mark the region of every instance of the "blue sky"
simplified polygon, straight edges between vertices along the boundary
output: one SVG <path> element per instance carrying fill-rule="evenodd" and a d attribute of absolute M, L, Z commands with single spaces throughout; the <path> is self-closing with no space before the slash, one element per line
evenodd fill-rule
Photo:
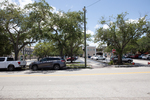
<path fill-rule="evenodd" d="M 54 7 L 56 11 L 60 10 L 66 12 L 69 10 L 72 11 L 83 11 L 84 6 L 85 6 L 87 11 L 86 15 L 87 21 L 87 33 L 91 33 L 93 36 L 95 33 L 96 27 L 100 26 L 97 24 L 99 24 L 98 22 L 103 15 L 105 18 L 109 18 L 109 16 L 117 16 L 117 14 L 121 14 L 123 12 L 127 12 L 129 13 L 126 17 L 130 19 L 135 20 L 139 18 L 145 16 L 143 15 L 147 14 L 149 19 L 150 19 L 150 0 L 47 0 L 45 1 L 48 2 L 50 6 Z M 38 0 L 8 0 L 11 2 L 18 2 L 22 5 L 33 2 L 34 1 L 40 1 Z M 92 46 L 97 46 L 97 44 L 95 44 L 92 42 L 87 42 Z M 90 5 L 94 3 L 96 2 L 97 2 L 97 3 L 93 5 Z M 100 1 L 98 2 L 96 1 Z"/>

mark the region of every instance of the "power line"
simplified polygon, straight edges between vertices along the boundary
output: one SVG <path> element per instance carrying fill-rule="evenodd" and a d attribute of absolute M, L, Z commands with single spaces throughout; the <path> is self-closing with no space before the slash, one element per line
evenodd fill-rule
<path fill-rule="evenodd" d="M 99 2 L 101 0 L 99 0 L 97 1 L 92 4 L 88 6 L 87 7 L 87 8 Z"/>

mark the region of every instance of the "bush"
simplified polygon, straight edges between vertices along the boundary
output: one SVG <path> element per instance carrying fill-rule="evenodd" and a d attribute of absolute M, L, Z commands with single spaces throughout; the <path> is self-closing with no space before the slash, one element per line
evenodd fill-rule
<path fill-rule="evenodd" d="M 111 65 L 115 64 L 114 63 L 112 60 L 107 64 Z"/>

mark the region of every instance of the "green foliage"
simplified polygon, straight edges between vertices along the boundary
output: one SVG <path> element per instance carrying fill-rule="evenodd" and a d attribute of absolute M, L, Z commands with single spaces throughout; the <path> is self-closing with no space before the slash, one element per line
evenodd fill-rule
<path fill-rule="evenodd" d="M 7 2 L 7 1 L 0 3 L 1 6 L 3 6 L 3 9 L 1 9 L 0 14 L 0 22 L 1 26 L 0 29 L 2 29 L 4 34 L 8 37 L 9 41 L 9 42 L 13 44 L 13 48 L 15 53 L 15 60 L 19 59 L 18 58 L 18 54 L 21 49 L 25 46 L 29 44 L 34 43 L 41 39 L 43 35 L 43 31 L 44 27 L 42 27 L 45 21 L 49 20 L 51 14 L 50 10 L 53 8 L 49 6 L 48 3 L 45 2 L 45 0 L 40 1 L 42 2 L 35 2 L 32 4 L 30 4 L 26 5 L 24 9 L 22 9 L 17 5 Z"/>
<path fill-rule="evenodd" d="M 8 39 L 7 36 L 3 35 L 5 34 L 0 34 L 0 56 L 6 55 L 10 55 L 12 50 L 12 43 L 11 45 Z"/>
<path fill-rule="evenodd" d="M 77 11 L 72 12 L 68 11 L 67 13 L 64 12 L 54 13 L 51 20 L 53 21 L 49 22 L 49 26 L 46 27 L 48 27 L 47 30 L 51 31 L 44 35 L 46 36 L 48 40 L 53 41 L 53 45 L 55 45 L 56 49 L 59 50 L 60 54 L 60 56 L 66 55 L 71 56 L 73 56 L 73 54 L 77 54 L 78 50 L 79 50 L 80 46 L 83 42 L 83 36 L 82 27 L 81 27 L 83 23 L 83 12 L 80 11 L 76 12 Z M 88 37 L 90 37 L 89 34 Z"/>
<path fill-rule="evenodd" d="M 81 53 L 80 47 L 83 42 L 83 32 L 82 28 L 83 22 L 83 12 L 79 11 L 75 11 L 71 12 L 69 11 L 66 13 L 60 11 L 59 13 L 54 13 L 50 12 L 54 9 L 44 0 L 39 1 L 41 2 L 35 2 L 31 4 L 28 4 L 22 9 L 18 6 L 14 4 L 8 2 L 4 2 L 0 3 L 1 6 L 3 6 L 3 9 L 0 9 L 0 33 L 2 30 L 4 35 L 8 38 L 9 42 L 9 43 L 13 45 L 13 50 L 15 54 L 15 58 L 17 61 L 18 57 L 18 54 L 21 49 L 27 45 L 45 40 L 51 41 L 53 46 L 51 47 L 55 47 L 56 50 L 54 50 L 53 54 L 50 53 L 50 55 L 56 55 L 59 51 L 61 56 L 65 55 L 72 56 Z M 44 54 L 42 51 L 42 55 L 41 55 L 37 52 L 36 52 L 38 56 L 45 56 L 49 55 L 49 53 Z M 89 34 L 87 34 L 87 38 L 89 38 L 92 36 Z"/>
<path fill-rule="evenodd" d="M 40 57 L 40 58 L 48 56 L 53 56 L 58 54 L 57 51 L 57 49 L 55 49 L 52 43 L 48 42 L 42 42 L 44 43 L 40 43 L 36 44 L 36 45 L 33 52 L 36 56 Z"/>
<path fill-rule="evenodd" d="M 25 58 L 29 55 L 27 54 L 24 55 L 25 59 L 27 59 Z"/>
<path fill-rule="evenodd" d="M 95 42 L 101 42 L 105 44 L 111 48 L 116 49 L 116 53 L 118 54 L 118 61 L 120 65 L 122 63 L 122 61 L 121 57 L 124 51 L 126 46 L 133 41 L 135 41 L 141 37 L 141 35 L 143 35 L 147 30 L 146 25 L 147 21 L 145 20 L 146 16 L 143 17 L 138 19 L 136 23 L 136 20 L 135 22 L 131 22 L 131 21 L 125 18 L 127 14 L 128 13 L 123 13 L 116 16 L 118 17 L 115 17 L 117 18 L 110 17 L 108 21 L 105 20 L 104 17 L 102 18 L 100 22 L 101 24 L 105 24 L 108 25 L 109 28 L 105 29 L 101 27 L 102 28 L 97 29 L 95 37 Z M 113 20 L 117 20 L 113 22 L 112 23 L 112 19 L 113 18 Z"/>
<path fill-rule="evenodd" d="M 107 64 L 111 65 L 114 65 L 114 62 L 112 60 Z"/>

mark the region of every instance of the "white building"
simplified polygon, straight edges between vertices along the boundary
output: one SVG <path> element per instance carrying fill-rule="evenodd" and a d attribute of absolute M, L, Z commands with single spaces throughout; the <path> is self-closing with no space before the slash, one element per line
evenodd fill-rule
<path fill-rule="evenodd" d="M 91 56 L 96 55 L 96 46 L 86 46 L 87 50 L 86 48 L 86 54 L 87 57 Z M 85 54 L 83 54 L 83 58 L 85 55 Z"/>

